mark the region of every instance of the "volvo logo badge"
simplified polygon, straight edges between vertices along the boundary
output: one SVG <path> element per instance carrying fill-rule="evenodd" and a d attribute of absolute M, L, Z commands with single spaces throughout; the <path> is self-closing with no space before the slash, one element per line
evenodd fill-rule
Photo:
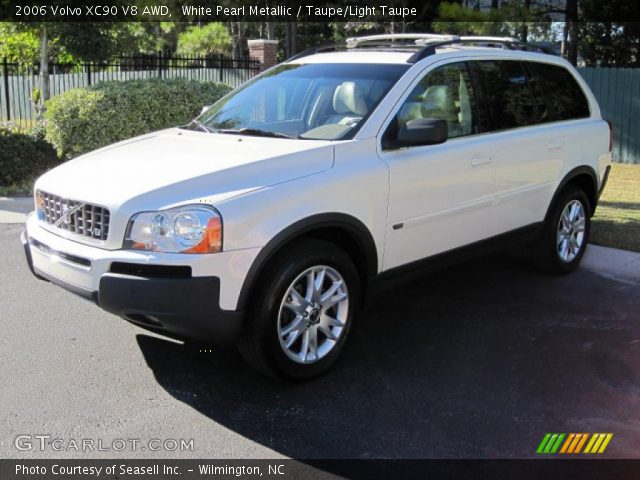
<path fill-rule="evenodd" d="M 73 214 L 83 208 L 85 204 L 84 203 L 80 203 L 71 208 L 66 204 L 61 205 L 61 215 L 59 219 L 54 223 L 54 226 L 59 227 L 63 223 L 68 226 L 71 222 L 71 218 Z"/>

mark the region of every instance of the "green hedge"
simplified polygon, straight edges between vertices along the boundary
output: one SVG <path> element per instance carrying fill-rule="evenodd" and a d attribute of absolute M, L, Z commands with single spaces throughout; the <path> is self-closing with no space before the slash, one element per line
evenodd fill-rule
<path fill-rule="evenodd" d="M 113 143 L 142 134 L 186 123 L 198 115 L 203 106 L 211 104 L 230 91 L 230 87 L 223 84 L 207 83 L 184 79 L 148 79 L 123 82 L 105 82 L 92 87 L 71 90 L 53 98 L 47 102 L 46 119 L 46 139 L 52 143 L 61 157 L 70 158 Z"/>
<path fill-rule="evenodd" d="M 1 126 L 0 131 L 0 187 L 14 187 L 21 191 L 27 188 L 26 184 L 30 183 L 37 177 L 47 170 L 56 166 L 60 163 L 53 147 L 43 139 L 39 129 L 27 134 L 8 127 Z"/>

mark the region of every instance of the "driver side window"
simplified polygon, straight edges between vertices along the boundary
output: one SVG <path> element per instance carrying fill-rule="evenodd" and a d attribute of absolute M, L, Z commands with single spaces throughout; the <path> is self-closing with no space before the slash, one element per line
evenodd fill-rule
<path fill-rule="evenodd" d="M 439 67 L 426 74 L 404 102 L 385 134 L 385 139 L 393 141 L 399 128 L 406 126 L 407 122 L 412 120 L 432 118 L 443 120 L 447 122 L 449 139 L 473 134 L 477 132 L 477 123 L 474 117 L 472 106 L 475 100 L 474 93 L 467 68 L 465 62 L 458 62 Z"/>

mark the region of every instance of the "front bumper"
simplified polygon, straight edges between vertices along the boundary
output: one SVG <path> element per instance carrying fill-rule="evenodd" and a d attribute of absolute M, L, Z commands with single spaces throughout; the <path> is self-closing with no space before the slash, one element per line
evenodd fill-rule
<path fill-rule="evenodd" d="M 242 312 L 234 309 L 226 309 L 221 306 L 223 282 L 227 283 L 227 296 L 240 289 L 234 277 L 243 278 L 250 265 L 245 251 L 238 256 L 232 253 L 206 255 L 207 259 L 195 258 L 204 256 L 165 255 L 145 252 L 109 251 L 98 249 L 63 239 L 39 227 L 36 219 L 30 217 L 22 237 L 26 259 L 32 272 L 36 277 L 47 280 L 94 302 L 103 309 L 142 327 L 175 338 L 188 339 L 221 345 L 235 343 L 242 329 Z M 202 273 L 202 268 L 187 264 L 204 260 L 217 262 L 218 268 L 211 264 L 207 275 L 194 275 L 196 270 Z M 180 258 L 187 265 L 179 265 Z"/>

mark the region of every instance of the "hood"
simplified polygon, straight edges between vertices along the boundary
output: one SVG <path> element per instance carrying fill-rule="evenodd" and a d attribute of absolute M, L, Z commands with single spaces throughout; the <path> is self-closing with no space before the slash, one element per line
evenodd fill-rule
<path fill-rule="evenodd" d="M 37 181 L 36 188 L 65 198 L 89 202 L 107 207 L 114 211 L 126 204 L 128 210 L 163 208 L 205 198 L 213 204 L 250 191 L 316 173 L 331 168 L 333 161 L 333 146 L 327 141 L 298 140 L 205 133 L 175 128 L 150 134 L 109 146 L 74 159 L 48 172 Z"/>

